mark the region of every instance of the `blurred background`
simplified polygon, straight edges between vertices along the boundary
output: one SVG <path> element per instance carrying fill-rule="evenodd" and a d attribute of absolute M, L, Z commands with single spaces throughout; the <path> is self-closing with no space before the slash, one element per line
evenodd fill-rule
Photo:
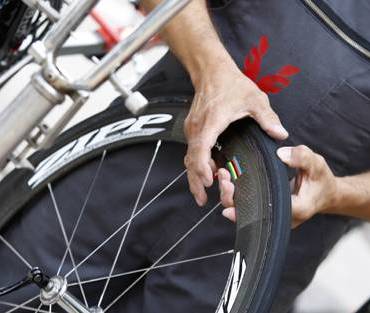
<path fill-rule="evenodd" d="M 311 285 L 298 299 L 295 309 L 295 313 L 344 313 L 353 312 L 361 306 L 370 296 L 370 224 L 366 224 L 353 230 L 342 238 L 319 268 Z M 103 0 L 98 7 L 99 14 L 113 27 L 121 30 L 122 36 L 140 23 L 142 16 L 127 2 L 123 0 Z M 149 68 L 158 61 L 167 50 L 166 46 L 158 45 L 138 54 L 128 63 L 118 71 L 118 76 L 125 86 L 132 87 Z M 106 108 L 112 100 L 119 95 L 110 83 L 106 83 L 95 93 L 72 121 L 68 127 Z M 27 82 L 31 74 L 38 68 L 30 65 L 23 70 L 4 87 L 0 91 L 0 110 L 8 103 Z M 61 68 L 74 78 L 79 76 L 92 66 L 92 62 L 81 55 L 76 54 L 71 56 L 62 56 L 58 61 Z M 68 44 L 77 45 L 89 40 L 94 41 L 98 38 L 95 32 L 99 30 L 99 25 L 89 17 L 75 33 Z M 53 116 L 62 112 L 56 111 Z"/>

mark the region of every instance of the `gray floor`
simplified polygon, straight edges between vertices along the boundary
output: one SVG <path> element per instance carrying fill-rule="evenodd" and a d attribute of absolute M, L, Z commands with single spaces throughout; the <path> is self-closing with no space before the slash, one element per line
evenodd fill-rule
<path fill-rule="evenodd" d="M 362 304 L 370 295 L 370 226 L 367 225 L 348 234 L 340 241 L 319 269 L 312 284 L 299 299 L 296 309 L 297 313 L 346 313 L 352 312 Z M 127 86 L 132 86 L 138 79 L 165 51 L 164 46 L 137 56 L 136 61 L 128 64 L 119 72 L 119 76 Z M 70 125 L 75 123 L 104 109 L 118 94 L 110 84 L 104 84 L 93 96 L 85 106 L 73 120 Z M 132 24 L 137 20 L 133 12 L 124 1 L 112 0 L 105 0 L 101 8 L 105 16 L 115 23 L 122 23 L 122 19 L 127 23 Z M 0 110 L 8 103 L 27 82 L 31 73 L 36 69 L 31 66 L 23 71 L 4 88 L 0 90 Z M 89 61 L 78 55 L 60 58 L 60 66 L 72 76 L 77 77 L 93 64 Z M 95 28 L 91 21 L 85 24 L 84 29 L 90 29 Z M 61 107 L 49 118 L 52 122 L 57 114 L 63 111 Z M 118 17 L 116 12 L 126 12 Z"/>

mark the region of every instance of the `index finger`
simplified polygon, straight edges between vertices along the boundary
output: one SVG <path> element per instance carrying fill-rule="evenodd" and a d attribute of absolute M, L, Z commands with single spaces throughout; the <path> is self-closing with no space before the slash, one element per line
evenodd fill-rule
<path fill-rule="evenodd" d="M 211 155 L 211 150 L 204 147 L 199 144 L 189 143 L 188 146 L 187 153 L 185 157 L 185 165 L 189 172 L 190 172 L 200 180 L 205 187 L 210 187 L 213 183 L 213 175 Z"/>

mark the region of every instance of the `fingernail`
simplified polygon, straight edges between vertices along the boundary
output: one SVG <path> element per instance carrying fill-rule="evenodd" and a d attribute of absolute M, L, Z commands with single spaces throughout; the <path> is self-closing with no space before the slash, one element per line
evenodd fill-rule
<path fill-rule="evenodd" d="M 277 150 L 277 154 L 282 161 L 285 162 L 289 162 L 291 158 L 292 148 L 290 147 L 282 147 Z"/>
<path fill-rule="evenodd" d="M 232 209 L 231 208 L 227 208 L 223 210 L 222 213 L 223 216 L 228 219 L 231 220 L 233 219 Z"/>
<path fill-rule="evenodd" d="M 272 127 L 274 132 L 279 133 L 282 137 L 287 138 L 289 135 L 288 131 L 280 124 L 275 124 L 277 125 L 273 125 L 273 127 Z"/>
<path fill-rule="evenodd" d="M 224 209 L 222 212 L 222 214 L 225 218 L 230 219 L 230 210 L 228 209 Z"/>

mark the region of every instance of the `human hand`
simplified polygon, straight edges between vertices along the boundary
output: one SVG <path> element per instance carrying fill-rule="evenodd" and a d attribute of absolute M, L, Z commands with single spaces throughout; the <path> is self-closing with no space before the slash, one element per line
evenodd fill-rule
<path fill-rule="evenodd" d="M 187 139 L 188 147 L 184 162 L 188 172 L 188 178 L 190 190 L 199 206 L 205 205 L 207 201 L 206 187 L 210 187 L 213 183 L 213 176 L 216 170 L 215 164 L 211 157 L 211 150 L 220 134 L 233 122 L 248 116 L 252 118 L 273 138 L 282 140 L 288 137 L 288 133 L 283 127 L 278 117 L 271 108 L 267 95 L 264 93 L 232 63 L 224 65 L 218 65 L 217 68 L 213 67 L 211 74 L 203 73 L 203 77 L 194 84 L 196 92 L 190 111 L 185 121 L 184 128 L 185 134 Z"/>
<path fill-rule="evenodd" d="M 299 146 L 295 147 L 285 147 L 278 149 L 277 153 L 280 159 L 289 166 L 298 170 L 298 174 L 295 178 L 292 194 L 292 228 L 295 228 L 318 213 L 329 213 L 334 211 L 339 201 L 338 180 L 333 174 L 323 157 L 305 146 Z M 232 221 L 236 222 L 236 215 L 233 200 L 234 188 L 230 180 L 230 174 L 225 170 L 219 170 L 219 185 L 222 203 L 224 206 L 223 215 Z"/>
<path fill-rule="evenodd" d="M 301 145 L 296 147 L 283 147 L 278 149 L 277 153 L 281 160 L 289 166 L 298 170 L 298 174 L 295 178 L 292 194 L 292 227 L 295 228 L 318 213 L 323 213 L 332 211 L 338 203 L 339 196 L 338 189 L 338 183 L 337 179 L 333 174 L 325 160 L 321 155 L 315 153 L 306 146 Z"/>

